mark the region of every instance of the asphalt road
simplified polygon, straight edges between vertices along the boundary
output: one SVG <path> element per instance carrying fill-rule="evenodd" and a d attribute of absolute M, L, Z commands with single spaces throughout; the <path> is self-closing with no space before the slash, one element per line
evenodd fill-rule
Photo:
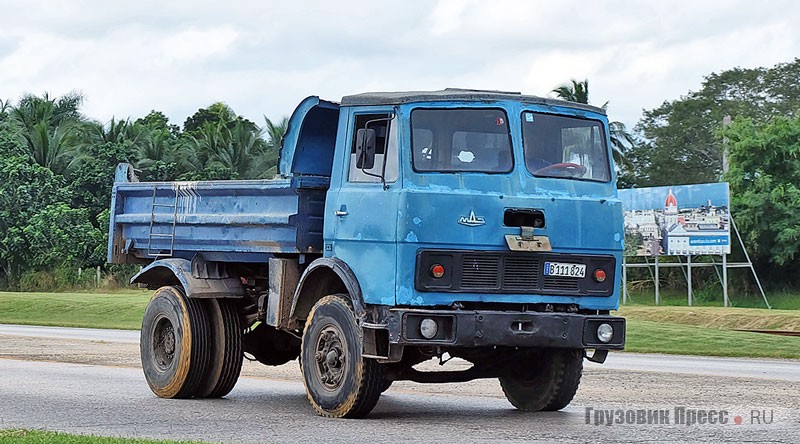
<path fill-rule="evenodd" d="M 800 382 L 800 361 L 784 360 L 728 358 L 628 353 L 610 353 L 606 362 L 602 365 L 585 361 L 586 368 L 600 368 L 612 370 L 648 371 L 716 376 L 774 379 L 788 381 Z M 139 338 L 139 331 L 36 326 L 0 324 L 0 335 L 114 342 L 138 344 Z"/>
<path fill-rule="evenodd" d="M 587 367 L 581 388 L 572 404 L 565 411 L 529 414 L 515 411 L 503 397 L 496 380 L 483 380 L 462 384 L 422 385 L 400 381 L 384 394 L 370 418 L 363 420 L 334 420 L 317 417 L 308 405 L 302 383 L 297 377 L 296 362 L 275 370 L 258 365 L 258 376 L 243 377 L 226 400 L 163 400 L 152 396 L 138 368 L 0 359 L 0 428 L 41 428 L 91 434 L 198 440 L 217 442 L 458 442 L 462 443 L 550 441 L 554 442 L 797 442 L 800 435 L 799 363 L 795 361 L 767 361 L 617 354 L 608 368 Z M 38 340 L 33 336 L 23 338 L 29 345 L 56 348 L 62 343 L 74 350 L 108 347 L 112 333 L 69 329 L 69 338 Z M 675 408 L 727 411 L 725 424 L 676 424 Z M 669 424 L 637 424 L 636 410 L 667 410 Z M 0 327 L 0 357 L 15 339 L 7 325 Z M 133 354 L 136 347 L 128 342 L 131 331 L 120 335 L 119 353 Z M 772 419 L 769 424 L 754 424 L 753 411 Z M 596 412 L 607 410 L 614 419 L 610 425 Z M 85 335 L 101 334 L 102 338 L 87 339 Z M 735 416 L 741 416 L 742 424 L 736 425 Z M 59 331 L 45 329 L 51 336 Z"/>

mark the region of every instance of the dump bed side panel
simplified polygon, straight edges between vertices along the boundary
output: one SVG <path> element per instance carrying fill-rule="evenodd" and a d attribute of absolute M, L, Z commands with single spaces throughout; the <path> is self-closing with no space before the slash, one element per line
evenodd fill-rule
<path fill-rule="evenodd" d="M 322 243 L 322 216 L 324 208 L 325 189 L 293 186 L 291 179 L 269 180 L 178 182 L 117 182 L 114 186 L 110 226 L 109 263 L 140 263 L 164 257 L 182 257 L 190 259 L 197 253 L 202 253 L 206 260 L 233 262 L 264 262 L 274 254 L 320 252 Z"/>

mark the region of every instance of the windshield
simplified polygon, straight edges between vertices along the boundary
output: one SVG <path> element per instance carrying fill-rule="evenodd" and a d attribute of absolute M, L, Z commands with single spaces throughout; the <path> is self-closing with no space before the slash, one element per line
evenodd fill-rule
<path fill-rule="evenodd" d="M 522 120 L 525 166 L 534 176 L 578 179 L 600 181 L 606 182 L 610 180 L 610 172 L 605 137 L 602 122 L 541 113 L 522 112 Z"/>
<path fill-rule="evenodd" d="M 415 109 L 411 114 L 413 165 L 416 171 L 427 172 L 471 172 L 502 173 L 512 171 L 513 165 L 510 137 L 506 112 L 500 109 Z"/>

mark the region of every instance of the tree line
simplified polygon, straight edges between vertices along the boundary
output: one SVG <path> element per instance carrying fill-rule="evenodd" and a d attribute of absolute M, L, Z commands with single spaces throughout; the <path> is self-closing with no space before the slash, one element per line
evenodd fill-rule
<path fill-rule="evenodd" d="M 181 126 L 171 123 L 164 114 L 155 110 L 142 118 L 98 122 L 81 114 L 82 95 L 73 93 L 60 97 L 25 95 L 16 102 L 0 100 L 0 287 L 8 288 L 60 286 L 76 282 L 75 269 L 105 265 L 109 205 L 114 168 L 120 161 L 134 164 L 143 180 L 195 180 L 269 178 L 275 176 L 279 145 L 289 119 L 273 122 L 266 118 L 261 126 L 247 120 L 222 103 L 215 103 L 188 116 Z M 800 199 L 800 59 L 766 68 L 735 68 L 707 75 L 698 89 L 646 111 L 632 130 L 611 119 L 611 139 L 621 187 L 640 187 L 729 181 L 732 213 L 760 273 L 778 285 L 795 285 L 795 258 L 800 250 L 800 220 L 795 215 Z M 589 104 L 589 82 L 574 80 L 555 88 L 550 94 L 566 100 Z M 722 171 L 726 159 L 729 169 Z"/>
<path fill-rule="evenodd" d="M 132 163 L 138 170 L 142 180 L 211 180 L 272 178 L 276 173 L 279 145 L 288 124 L 288 117 L 275 122 L 265 117 L 262 127 L 238 115 L 225 103 L 215 103 L 199 110 L 185 120 L 182 126 L 172 124 L 162 112 L 154 111 L 138 119 L 112 120 L 103 124 L 80 113 L 84 97 L 76 92 L 55 98 L 46 93 L 42 95 L 25 95 L 16 102 L 0 101 L 0 288 L 48 289 L 73 287 L 80 284 L 79 270 L 105 265 L 111 189 L 116 165 L 121 162 Z"/>

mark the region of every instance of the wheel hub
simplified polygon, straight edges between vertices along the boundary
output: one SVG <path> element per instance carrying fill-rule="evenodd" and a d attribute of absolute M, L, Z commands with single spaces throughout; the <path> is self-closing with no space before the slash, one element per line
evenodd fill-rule
<path fill-rule="evenodd" d="M 155 323 L 153 334 L 153 352 L 154 360 L 158 368 L 163 371 L 169 368 L 173 361 L 176 347 L 176 341 L 174 328 L 171 322 L 167 318 L 162 318 Z"/>
<path fill-rule="evenodd" d="M 164 346 L 166 353 L 170 355 L 174 354 L 175 348 L 175 342 L 174 331 L 170 330 L 165 333 L 164 342 Z"/>
<path fill-rule="evenodd" d="M 336 327 L 331 325 L 324 328 L 319 334 L 317 344 L 315 356 L 318 371 L 320 376 L 320 380 L 327 389 L 335 389 L 339 387 L 343 380 L 346 358 L 346 354 L 344 346 L 341 340 L 341 333 Z"/>

